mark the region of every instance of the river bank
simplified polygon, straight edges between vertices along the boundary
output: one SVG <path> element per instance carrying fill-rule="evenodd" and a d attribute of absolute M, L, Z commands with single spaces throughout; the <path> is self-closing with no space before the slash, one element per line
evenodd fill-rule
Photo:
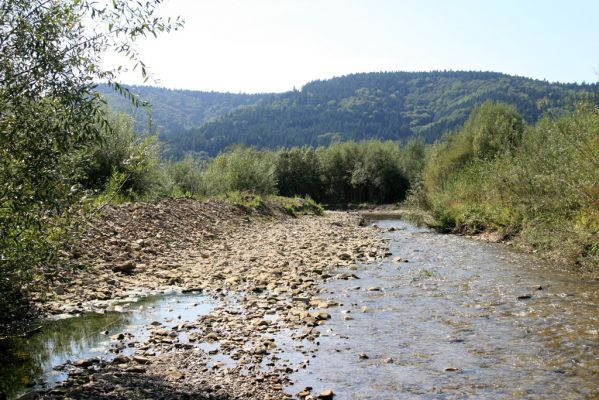
<path fill-rule="evenodd" d="M 120 280 L 119 295 L 100 301 L 92 288 L 70 288 L 66 296 L 79 289 L 89 293 L 89 300 L 77 302 L 66 300 L 64 308 L 49 307 L 56 317 L 69 310 L 101 311 L 107 320 L 126 313 L 133 320 L 112 328 L 98 319 L 82 331 L 100 337 L 99 341 L 86 338 L 83 344 L 93 348 L 80 357 L 50 356 L 60 360 L 54 368 L 62 375 L 56 387 L 39 381 L 27 398 L 129 399 L 142 398 L 187 399 L 217 399 L 362 398 L 366 399 L 431 398 L 593 399 L 599 394 L 596 389 L 599 321 L 596 312 L 599 302 L 597 281 L 582 278 L 567 269 L 502 245 L 436 232 L 398 219 L 398 212 L 368 213 L 327 212 L 324 216 L 291 217 L 285 212 L 248 213 L 247 209 L 220 203 L 182 202 L 166 209 L 161 206 L 125 205 L 129 219 L 114 209 L 116 219 L 105 218 L 101 223 L 122 234 L 119 240 L 131 241 L 166 235 L 174 244 L 140 266 L 127 270 L 103 269 L 94 276 Z M 90 235 L 87 253 L 81 252 L 78 259 L 92 258 L 94 243 L 100 248 L 110 245 L 128 255 L 131 247 L 98 235 L 104 228 Z M 139 301 L 128 296 L 135 292 L 139 297 L 150 292 L 163 294 L 155 301 Z M 177 259 L 177 266 L 170 266 L 169 256 Z"/>
<path fill-rule="evenodd" d="M 351 267 L 357 263 L 383 259 L 387 251 L 386 242 L 378 236 L 375 227 L 360 227 L 361 217 L 356 214 L 331 212 L 322 217 L 308 216 L 293 218 L 283 214 L 248 214 L 246 210 L 224 203 L 180 201 L 156 206 L 132 204 L 109 209 L 98 225 L 92 226 L 72 256 L 87 267 L 76 277 L 70 276 L 67 284 L 54 286 L 52 298 L 40 303 L 49 315 L 116 310 L 131 294 L 146 290 L 158 291 L 176 287 L 185 292 L 198 291 L 214 299 L 217 306 L 208 314 L 199 316 L 196 321 L 167 326 L 163 320 L 147 325 L 145 341 L 123 334 L 112 335 L 112 352 L 131 347 L 136 349 L 134 356 L 118 356 L 107 362 L 98 359 L 73 361 L 66 366 L 69 378 L 57 387 L 40 391 L 37 396 L 43 398 L 220 398 L 289 398 L 282 388 L 289 383 L 288 373 L 299 366 L 275 364 L 278 343 L 265 336 L 285 330 L 316 342 L 320 331 L 314 328 L 327 323 L 329 304 L 319 299 L 319 283 L 327 279 L 352 279 Z M 212 356 L 223 356 L 223 361 L 211 362 Z M 348 272 L 331 274 L 341 268 Z"/>

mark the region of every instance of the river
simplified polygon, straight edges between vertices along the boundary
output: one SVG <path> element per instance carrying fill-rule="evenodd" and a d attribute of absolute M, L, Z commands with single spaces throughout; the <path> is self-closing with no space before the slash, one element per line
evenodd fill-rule
<path fill-rule="evenodd" d="M 322 298 L 341 304 L 329 310 L 332 318 L 324 325 L 314 357 L 307 360 L 308 366 L 291 375 L 295 384 L 286 390 L 296 394 L 307 386 L 316 391 L 331 387 L 340 399 L 463 399 L 574 399 L 599 398 L 599 282 L 586 280 L 531 256 L 514 251 L 504 245 L 492 244 L 452 235 L 444 235 L 397 220 L 380 220 L 374 222 L 386 231 L 392 256 L 377 265 L 360 265 L 354 272 L 360 280 L 330 280 L 324 286 Z"/>

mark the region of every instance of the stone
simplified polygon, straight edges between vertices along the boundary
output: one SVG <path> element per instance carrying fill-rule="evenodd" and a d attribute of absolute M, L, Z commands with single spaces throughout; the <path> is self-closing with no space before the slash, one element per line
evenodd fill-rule
<path fill-rule="evenodd" d="M 146 368 L 139 366 L 132 366 L 126 368 L 125 371 L 131 373 L 144 373 L 146 372 Z"/>
<path fill-rule="evenodd" d="M 130 360 L 130 358 L 126 356 L 121 355 L 116 357 L 112 360 L 112 363 L 117 364 L 121 364 L 128 363 Z"/>
<path fill-rule="evenodd" d="M 318 398 L 321 399 L 326 400 L 331 399 L 335 396 L 334 392 L 330 389 L 325 389 L 319 393 Z"/>
<path fill-rule="evenodd" d="M 311 316 L 318 321 L 319 320 L 326 320 L 331 318 L 330 314 L 326 312 L 319 311 L 311 313 Z"/>
<path fill-rule="evenodd" d="M 115 265 L 112 267 L 113 272 L 125 273 L 125 274 L 133 272 L 135 270 L 136 266 L 135 262 L 133 260 L 129 260 Z"/>
<path fill-rule="evenodd" d="M 184 378 L 184 374 L 178 370 L 176 369 L 171 369 L 166 372 L 166 376 L 171 379 L 176 380 L 180 380 Z"/>
<path fill-rule="evenodd" d="M 38 395 L 36 391 L 30 391 L 16 398 L 16 400 L 33 400 L 38 398 Z"/>
<path fill-rule="evenodd" d="M 292 297 L 292 301 L 299 302 L 301 302 L 307 304 L 311 301 L 310 300 L 308 297 L 303 297 L 295 296 L 297 297 Z"/>
<path fill-rule="evenodd" d="M 73 364 L 78 367 L 85 368 L 91 366 L 93 363 L 93 361 L 89 359 L 84 359 L 86 360 L 78 360 Z"/>
<path fill-rule="evenodd" d="M 149 358 L 141 356 L 137 356 L 135 355 L 131 358 L 137 363 L 146 365 L 151 363 L 151 361 Z"/>

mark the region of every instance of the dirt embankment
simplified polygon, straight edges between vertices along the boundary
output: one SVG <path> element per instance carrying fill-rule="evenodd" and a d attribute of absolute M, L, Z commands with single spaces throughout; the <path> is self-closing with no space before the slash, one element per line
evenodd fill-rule
<path fill-rule="evenodd" d="M 170 330 L 157 325 L 148 326 L 149 340 L 134 344 L 138 349 L 133 357 L 120 357 L 110 362 L 97 361 L 81 362 L 74 366 L 66 383 L 43 394 L 43 398 L 123 398 L 270 399 L 289 398 L 282 390 L 289 381 L 288 373 L 304 366 L 278 361 L 279 346 L 271 335 L 282 332 L 297 339 L 318 340 L 320 326 L 330 318 L 326 308 L 337 306 L 319 298 L 319 284 L 325 279 L 352 279 L 351 266 L 358 262 L 369 262 L 385 257 L 388 244 L 380 238 L 374 228 L 360 226 L 361 216 L 347 213 L 328 213 L 323 217 L 307 216 L 292 218 L 274 211 L 270 216 L 248 215 L 246 210 L 219 201 L 200 202 L 177 200 L 153 206 L 138 204 L 124 205 L 108 209 L 103 218 L 90 227 L 75 254 L 77 262 L 86 266 L 69 285 L 56 285 L 52 299 L 44 304 L 51 313 L 85 310 L 88 304 L 127 296 L 133 289 L 156 289 L 174 285 L 184 289 L 198 289 L 218 300 L 218 306 L 208 315 L 199 317 L 195 323 L 181 324 Z M 228 356 L 235 363 L 228 365 L 211 362 L 214 353 Z M 200 342 L 219 345 L 212 355 L 203 350 Z M 184 345 L 176 339 L 183 331 L 190 341 Z M 115 338 L 115 346 L 124 345 L 131 338 Z M 319 397 L 319 393 L 304 392 L 301 398 Z M 331 393 L 321 393 L 325 399 Z"/>

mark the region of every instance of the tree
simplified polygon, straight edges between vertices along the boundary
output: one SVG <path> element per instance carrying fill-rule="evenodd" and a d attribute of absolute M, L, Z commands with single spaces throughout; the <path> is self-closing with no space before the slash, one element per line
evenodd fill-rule
<path fill-rule="evenodd" d="M 0 320 L 10 317 L 6 299 L 18 294 L 34 268 L 49 261 L 55 253 L 51 245 L 62 229 L 55 219 L 72 214 L 74 205 L 83 193 L 73 183 L 72 157 L 76 150 L 97 142 L 102 130 L 110 129 L 104 113 L 104 103 L 94 90 L 97 81 L 106 80 L 118 91 L 137 103 L 115 80 L 122 67 L 107 71 L 101 67 L 101 56 L 110 50 L 125 55 L 144 77 L 148 76 L 145 66 L 134 46 L 138 37 L 179 28 L 183 21 L 160 18 L 156 13 L 160 0 L 141 2 L 122 0 L 101 1 L 81 0 L 3 0 L 0 6 L 0 265 L 2 272 L 0 291 L 6 301 L 0 301 Z"/>
<path fill-rule="evenodd" d="M 514 149 L 519 145 L 525 127 L 525 123 L 523 119 L 518 113 L 515 107 L 505 104 L 487 101 L 475 109 L 470 117 L 464 126 L 464 129 L 471 130 L 473 151 L 478 158 L 487 159 Z"/>

